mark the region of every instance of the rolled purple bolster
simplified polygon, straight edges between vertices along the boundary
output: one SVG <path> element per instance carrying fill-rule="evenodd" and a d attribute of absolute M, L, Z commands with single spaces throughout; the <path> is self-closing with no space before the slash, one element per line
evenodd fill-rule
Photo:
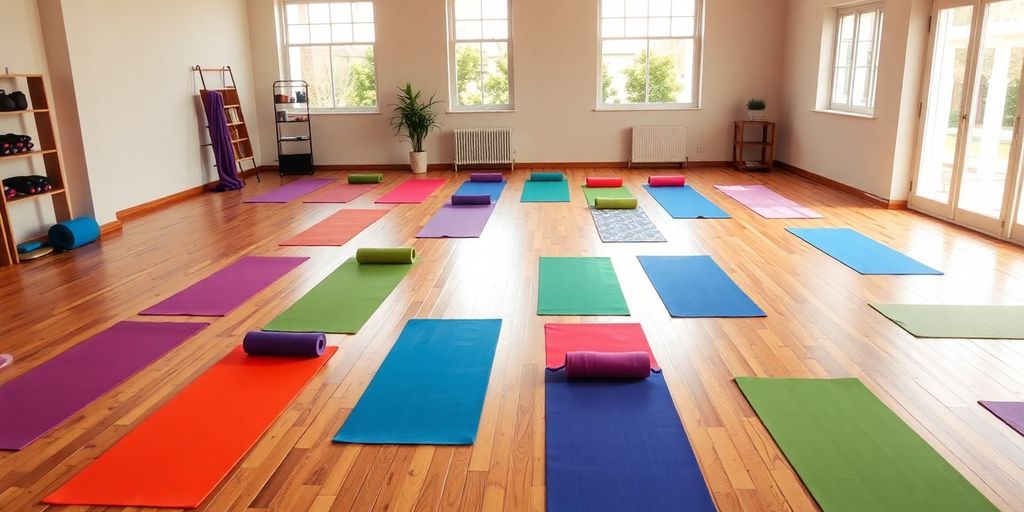
<path fill-rule="evenodd" d="M 577 351 L 565 353 L 565 368 L 568 379 L 616 378 L 623 379 L 640 379 L 647 378 L 651 371 L 651 361 L 649 355 L 645 352 L 606 352 Z"/>
<path fill-rule="evenodd" d="M 326 336 L 322 333 L 265 332 L 261 331 L 250 331 L 243 337 L 243 348 L 245 352 L 251 355 L 316 357 L 323 355 L 326 345 Z"/>
<path fill-rule="evenodd" d="M 491 204 L 491 197 L 487 194 L 456 194 L 451 197 L 451 205 L 486 205 Z"/>
<path fill-rule="evenodd" d="M 503 175 L 500 173 L 471 173 L 470 177 L 470 181 L 475 182 L 501 182 L 503 179 Z"/>

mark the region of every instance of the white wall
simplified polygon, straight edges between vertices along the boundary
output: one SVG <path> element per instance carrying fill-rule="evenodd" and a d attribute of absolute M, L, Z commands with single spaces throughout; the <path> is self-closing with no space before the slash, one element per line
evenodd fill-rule
<path fill-rule="evenodd" d="M 703 108 L 695 111 L 649 111 L 595 112 L 598 73 L 598 0 L 516 0 L 512 1 L 513 75 L 516 112 L 510 113 L 462 113 L 442 115 L 442 129 L 426 142 L 431 162 L 452 162 L 452 129 L 463 127 L 512 127 L 519 162 L 624 162 L 628 157 L 628 127 L 641 124 L 688 124 L 691 160 L 731 160 L 731 125 L 742 115 L 746 99 L 754 95 L 767 99 L 770 114 L 778 112 L 785 3 L 781 1 L 737 0 L 707 0 L 705 23 Z M 445 0 L 375 0 L 376 58 L 383 113 L 318 115 L 314 117 L 314 151 L 317 164 L 399 164 L 408 162 L 408 145 L 397 140 L 389 129 L 387 107 L 397 86 L 409 82 L 426 93 L 448 99 Z M 263 128 L 261 142 L 265 164 L 276 160 L 270 84 L 279 77 L 274 0 L 249 0 L 250 26 L 260 124 Z M 699 143 L 704 152 L 695 152 Z"/>

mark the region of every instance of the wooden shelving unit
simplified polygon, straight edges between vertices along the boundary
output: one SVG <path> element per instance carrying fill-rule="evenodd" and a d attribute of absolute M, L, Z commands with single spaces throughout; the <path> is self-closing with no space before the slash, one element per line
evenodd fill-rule
<path fill-rule="evenodd" d="M 217 91 L 223 96 L 225 115 L 239 175 L 245 170 L 243 163 L 247 161 L 251 163 L 251 169 L 255 169 L 258 182 L 260 179 L 242 109 L 238 92 L 231 68 L 227 66 L 220 68 L 203 68 L 197 65 L 193 67 L 193 71 L 199 74 L 202 85 L 200 96 L 204 106 L 206 105 L 209 91 Z M 204 72 L 220 74 L 221 88 L 207 88 L 206 79 Z"/>
<path fill-rule="evenodd" d="M 0 195 L 0 232 L 3 238 L 3 248 L 0 252 L 0 265 L 4 266 L 18 263 L 17 246 L 12 227 L 14 222 L 9 207 L 13 203 L 50 198 L 57 222 L 72 219 L 72 210 L 59 140 L 56 129 L 56 119 L 49 95 L 50 88 L 45 76 L 41 74 L 9 74 L 0 76 L 0 83 L 5 90 L 25 90 L 30 106 L 28 110 L 0 112 L 0 119 L 9 119 L 17 117 L 29 118 L 34 123 L 36 136 L 33 140 L 37 149 L 27 152 L 4 156 L 0 156 L 0 166 L 24 164 L 29 159 L 38 159 L 42 161 L 44 171 L 53 188 L 46 192 L 25 196 L 19 196 L 9 199 Z M 3 176 L 10 176 L 28 174 L 25 172 L 8 172 L 4 169 Z M 4 133 L 15 130 L 0 126 Z"/>
<path fill-rule="evenodd" d="M 734 128 L 733 166 L 740 170 L 771 170 L 773 165 L 776 127 L 775 122 L 763 121 L 735 121 Z M 758 149 L 758 160 L 747 159 L 747 147 Z M 747 138 L 751 132 L 756 133 L 759 138 L 752 140 Z"/>

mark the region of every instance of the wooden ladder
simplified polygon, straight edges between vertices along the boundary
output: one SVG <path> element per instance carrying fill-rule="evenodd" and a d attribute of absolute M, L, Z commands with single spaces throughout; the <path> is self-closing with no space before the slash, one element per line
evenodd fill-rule
<path fill-rule="evenodd" d="M 252 149 L 252 144 L 244 117 L 235 80 L 230 66 L 225 66 L 218 68 L 203 68 L 197 65 L 192 68 L 194 72 L 198 73 L 202 87 L 200 94 L 205 113 L 210 90 L 220 92 L 223 97 L 225 114 L 229 131 L 231 135 L 231 142 L 240 178 L 244 169 L 244 162 L 249 160 L 259 183 L 260 177 Z M 209 89 L 205 79 L 204 72 L 219 73 L 222 87 L 214 89 Z M 212 146 L 212 144 L 202 144 L 201 146 Z"/>

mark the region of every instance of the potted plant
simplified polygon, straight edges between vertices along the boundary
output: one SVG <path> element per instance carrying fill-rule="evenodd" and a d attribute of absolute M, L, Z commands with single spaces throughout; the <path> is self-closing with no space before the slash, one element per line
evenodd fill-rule
<path fill-rule="evenodd" d="M 435 100 L 433 95 L 425 102 L 420 101 L 421 91 L 413 91 L 412 85 L 408 83 L 403 87 L 398 87 L 400 92 L 396 95 L 396 103 L 391 105 L 393 112 L 390 122 L 395 131 L 395 135 L 404 135 L 413 147 L 410 153 L 410 161 L 413 173 L 421 174 L 426 172 L 428 159 L 423 147 L 424 140 L 430 131 L 441 127 L 437 121 L 438 115 L 432 108 L 440 102 Z"/>
<path fill-rule="evenodd" d="M 764 111 L 766 108 L 766 102 L 762 99 L 756 98 L 752 98 L 746 103 L 748 118 L 752 121 L 763 121 L 765 118 Z"/>

